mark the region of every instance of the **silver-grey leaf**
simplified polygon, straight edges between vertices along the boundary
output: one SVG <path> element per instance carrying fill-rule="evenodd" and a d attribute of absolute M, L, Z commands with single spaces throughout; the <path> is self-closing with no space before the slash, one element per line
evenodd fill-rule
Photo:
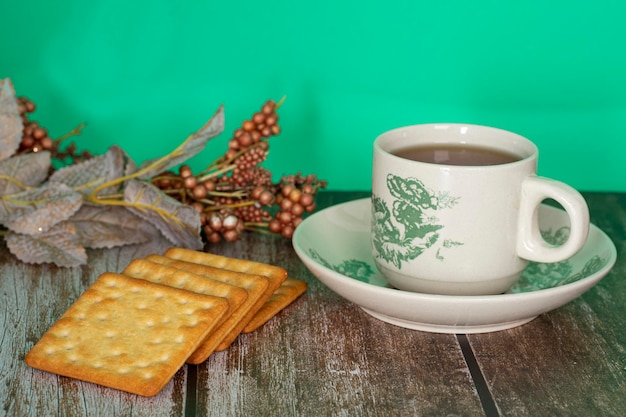
<path fill-rule="evenodd" d="M 8 231 L 5 236 L 8 248 L 17 258 L 26 263 L 32 263 L 36 264 L 47 263 L 52 263 L 62 267 L 73 267 L 82 265 L 87 262 L 87 255 L 85 249 L 80 244 L 74 225 L 69 222 L 62 222 L 57 224 L 52 228 L 47 231 L 33 235 L 25 235 Z"/>
<path fill-rule="evenodd" d="M 51 158 L 50 153 L 46 151 L 15 155 L 0 162 L 0 195 L 12 194 L 24 191 L 24 187 L 31 187 L 40 185 L 48 176 L 51 163 Z"/>
<path fill-rule="evenodd" d="M 150 160 L 143 162 L 138 170 L 142 173 L 136 178 L 143 179 L 148 179 L 169 169 L 179 164 L 196 155 L 203 150 L 209 140 L 219 135 L 224 130 L 224 115 L 223 106 L 220 107 L 211 119 L 200 129 L 195 133 L 191 135 L 177 148 L 165 157 Z"/>
<path fill-rule="evenodd" d="M 110 248 L 130 244 L 143 243 L 150 240 L 153 232 L 152 227 L 148 224 L 143 219 L 132 213 L 126 207 L 120 206 L 100 205 L 94 204 L 85 204 L 71 217 L 70 221 L 75 225 L 82 244 L 87 248 Z"/>
<path fill-rule="evenodd" d="M 126 164 L 124 170 L 124 176 L 129 176 L 135 173 L 138 169 L 138 167 L 136 163 L 129 155 L 125 153 Z"/>
<path fill-rule="evenodd" d="M 125 152 L 117 146 L 111 146 L 105 154 L 91 158 L 85 161 L 75 164 L 67 166 L 56 171 L 51 175 L 49 181 L 66 184 L 85 195 L 91 194 L 96 188 L 124 175 Z M 99 193 L 100 195 L 119 192 L 122 188 L 113 186 L 103 190 Z"/>
<path fill-rule="evenodd" d="M 83 202 L 81 194 L 73 190 L 65 184 L 57 183 L 47 183 L 43 186 L 35 189 L 14 194 L 1 196 L 0 215 L 0 222 L 14 232 L 26 234 L 35 234 L 45 232 L 58 223 L 68 219 L 79 209 Z"/>
<path fill-rule="evenodd" d="M 22 118 L 21 118 L 12 84 L 9 79 L 0 80 L 0 160 L 6 159 L 12 156 L 18 148 L 22 138 L 23 126 Z"/>
<path fill-rule="evenodd" d="M 201 223 L 199 213 L 191 206 L 180 202 L 166 195 L 156 187 L 144 181 L 131 180 L 126 183 L 124 194 L 124 201 L 133 205 L 127 208 L 153 225 L 169 240 L 176 245 L 192 249 L 199 249 L 203 247 L 200 231 Z"/>

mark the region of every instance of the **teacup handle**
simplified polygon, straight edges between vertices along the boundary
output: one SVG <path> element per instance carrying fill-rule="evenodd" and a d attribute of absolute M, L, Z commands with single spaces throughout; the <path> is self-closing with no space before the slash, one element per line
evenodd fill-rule
<path fill-rule="evenodd" d="M 517 247 L 518 256 L 531 261 L 546 263 L 562 261 L 572 256 L 582 248 L 587 238 L 589 230 L 589 213 L 587 204 L 581 194 L 570 186 L 558 181 L 536 176 L 530 176 L 522 183 L 522 194 L 518 226 L 519 233 Z M 538 222 L 538 207 L 542 201 L 549 198 L 554 199 L 564 208 L 570 219 L 570 235 L 565 243 L 556 247 L 548 244 L 541 235 Z"/>

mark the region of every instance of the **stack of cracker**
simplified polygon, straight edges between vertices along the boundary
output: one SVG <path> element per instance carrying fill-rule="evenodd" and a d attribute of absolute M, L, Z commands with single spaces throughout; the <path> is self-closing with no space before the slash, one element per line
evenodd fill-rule
<path fill-rule="evenodd" d="M 153 255 L 132 261 L 121 274 L 103 273 L 42 337 L 25 357 L 26 363 L 31 367 L 144 396 L 156 396 L 184 363 L 197 364 L 204 362 L 213 352 L 227 349 L 241 333 L 253 332 L 304 293 L 307 287 L 305 282 L 287 277 L 287 271 L 277 266 L 231 258 L 174 247 L 161 256 Z"/>

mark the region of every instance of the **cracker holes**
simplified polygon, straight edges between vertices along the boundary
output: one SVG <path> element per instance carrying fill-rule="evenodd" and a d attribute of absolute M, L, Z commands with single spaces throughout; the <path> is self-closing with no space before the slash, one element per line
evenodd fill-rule
<path fill-rule="evenodd" d="M 69 337 L 70 333 L 69 330 L 62 330 L 57 333 L 57 337 L 61 338 L 65 338 Z"/>

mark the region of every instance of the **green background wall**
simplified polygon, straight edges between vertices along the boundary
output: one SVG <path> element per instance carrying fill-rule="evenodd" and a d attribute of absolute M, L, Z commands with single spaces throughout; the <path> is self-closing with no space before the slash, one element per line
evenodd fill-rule
<path fill-rule="evenodd" d="M 83 121 L 89 124 L 77 144 L 99 154 L 112 144 L 121 144 L 138 162 L 166 153 L 205 122 L 222 102 L 226 106 L 227 130 L 191 163 L 198 170 L 224 151 L 229 134 L 269 98 L 288 97 L 280 111 L 283 134 L 272 139 L 267 167 L 277 175 L 301 171 L 329 179 L 329 189 L 370 189 L 371 142 L 382 131 L 409 124 L 446 121 L 485 124 L 515 131 L 536 141 L 541 149 L 540 174 L 565 181 L 582 190 L 626 190 L 624 171 L 626 159 L 626 9 L 624 1 L 465 1 L 461 0 L 435 1 L 233 1 L 167 0 L 35 1 L 3 1 L 0 10 L 0 77 L 13 79 L 18 95 L 31 97 L 39 107 L 33 117 L 58 137 Z"/>

